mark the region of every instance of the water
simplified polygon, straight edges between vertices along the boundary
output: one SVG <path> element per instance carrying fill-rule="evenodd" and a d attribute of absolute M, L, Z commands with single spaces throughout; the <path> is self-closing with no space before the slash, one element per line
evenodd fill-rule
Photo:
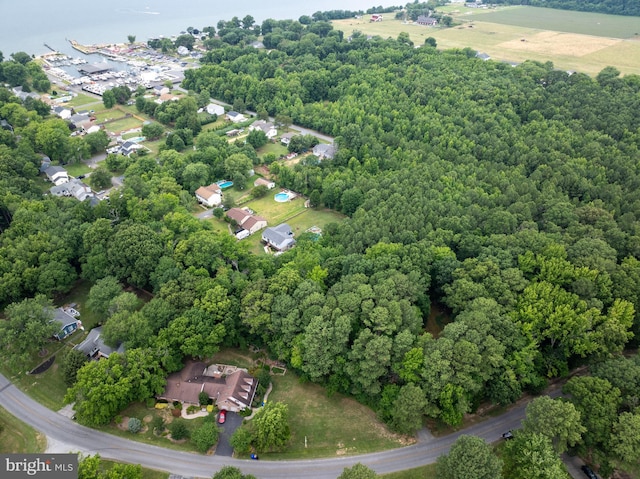
<path fill-rule="evenodd" d="M 79 52 L 74 51 L 67 40 L 75 40 L 82 44 L 107 43 L 126 43 L 128 35 L 135 35 L 138 42 L 153 37 L 176 35 L 190 26 L 200 29 L 206 26 L 216 26 L 219 20 L 228 20 L 235 16 L 241 19 L 248 14 L 254 17 L 257 22 L 270 18 L 278 19 L 297 18 L 302 15 L 310 15 L 317 11 L 340 9 L 345 10 L 365 10 L 375 5 L 393 6 L 394 1 L 364 0 L 278 0 L 270 2 L 263 0 L 190 0 L 183 2 L 168 0 L 100 0 L 89 2 L 73 2 L 62 0 L 55 2 L 44 2 L 40 0 L 0 0 L 0 50 L 6 58 L 13 52 L 22 51 L 37 55 L 48 52 L 45 43 L 54 49 L 73 56 L 80 56 Z"/>

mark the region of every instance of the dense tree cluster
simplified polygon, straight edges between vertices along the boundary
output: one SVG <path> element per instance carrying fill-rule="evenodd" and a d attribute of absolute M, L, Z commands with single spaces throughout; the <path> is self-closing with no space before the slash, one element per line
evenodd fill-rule
<path fill-rule="evenodd" d="M 426 416 L 456 425 L 483 400 L 507 405 L 526 391 L 541 391 L 549 378 L 565 375 L 575 365 L 616 356 L 640 331 L 640 174 L 636 166 L 640 141 L 640 79 L 606 67 L 596 78 L 554 70 L 550 63 L 526 62 L 517 67 L 478 60 L 471 49 L 440 52 L 430 47 L 413 48 L 404 41 L 356 35 L 346 40 L 325 21 L 265 21 L 260 28 L 271 51 L 222 44 L 205 55 L 203 68 L 187 70 L 184 86 L 195 93 L 184 99 L 151 107 L 158 122 L 175 127 L 159 155 L 127 159 L 124 181 L 121 192 L 93 208 L 66 198 L 41 198 L 37 177 L 40 153 L 63 159 L 70 139 L 60 124 L 26 108 L 5 89 L 0 89 L 0 112 L 11 114 L 17 135 L 0 136 L 0 207 L 4 223 L 0 244 L 0 302 L 7 304 L 42 293 L 50 296 L 67 291 L 78 277 L 100 284 L 95 296 L 105 315 L 105 334 L 113 342 L 126 341 L 129 352 L 81 367 L 68 394 L 85 423 L 104 424 L 132 399 L 145 399 L 162 387 L 162 375 L 180 369 L 186 357 L 208 358 L 221 346 L 261 345 L 306 379 L 323 384 L 329 392 L 347 393 L 372 406 L 396 431 L 412 433 Z M 203 93 L 336 136 L 335 159 L 269 165 L 278 182 L 350 217 L 346 222 L 325 226 L 321 240 L 300 234 L 295 250 L 277 257 L 251 256 L 244 244 L 190 215 L 193 190 L 219 178 L 241 179 L 260 160 L 251 144 L 230 143 L 216 132 L 200 132 L 196 109 Z M 609 374 L 588 386 L 598 389 L 607 424 L 588 423 L 581 411 L 593 406 L 578 404 L 587 447 L 597 450 L 612 435 L 631 429 L 637 420 L 623 377 Z M 534 447 L 544 456 L 575 443 L 575 429 L 549 437 L 536 430 L 510 448 Z M 140 309 L 115 289 L 124 283 L 153 292 L 154 298 Z M 425 332 L 433 300 L 453 315 L 439 333 Z M 621 460 L 632 460 L 634 443 L 620 444 Z M 238 442 L 267 448 L 259 436 Z M 505 468 L 526 471 L 525 465 L 505 460 Z M 232 28 L 245 30 L 245 21 L 237 19 Z M 583 387 L 573 386 L 572 396 L 578 398 Z M 145 112 L 148 105 L 138 97 L 136 103 Z M 549 455 L 549 471 L 557 466 Z"/>

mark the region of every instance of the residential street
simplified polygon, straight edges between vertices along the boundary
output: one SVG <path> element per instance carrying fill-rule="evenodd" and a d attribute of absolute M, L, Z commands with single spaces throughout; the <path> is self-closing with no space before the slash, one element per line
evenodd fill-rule
<path fill-rule="evenodd" d="M 261 479 L 279 479 L 285 477 L 324 479 L 334 479 L 339 476 L 344 468 L 360 462 L 380 473 L 387 473 L 416 467 L 435 462 L 440 455 L 447 452 L 458 436 L 464 433 L 479 436 L 490 442 L 499 440 L 503 432 L 518 428 L 524 415 L 526 400 L 515 406 L 507 412 L 445 437 L 435 438 L 426 433 L 419 435 L 420 442 L 413 446 L 365 455 L 322 459 L 272 462 L 264 461 L 239 460 L 227 457 L 207 456 L 176 451 L 148 445 L 107 434 L 84 427 L 65 417 L 44 407 L 27 396 L 10 383 L 6 377 L 0 374 L 0 405 L 21 420 L 45 434 L 50 440 L 50 453 L 60 453 L 74 451 L 89 453 L 99 453 L 102 457 L 131 463 L 139 463 L 146 467 L 167 471 L 185 476 L 210 477 L 225 464 L 238 467 L 246 474 L 252 474 Z M 560 392 L 555 390 L 552 396 L 557 396 Z"/>

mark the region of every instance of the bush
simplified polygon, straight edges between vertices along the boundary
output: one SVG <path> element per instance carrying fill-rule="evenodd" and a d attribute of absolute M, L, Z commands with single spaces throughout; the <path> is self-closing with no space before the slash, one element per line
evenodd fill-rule
<path fill-rule="evenodd" d="M 171 437 L 176 440 L 180 440 L 189 437 L 189 431 L 185 424 L 181 421 L 177 421 L 172 423 L 169 427 L 171 433 Z"/>
<path fill-rule="evenodd" d="M 129 419 L 128 424 L 128 428 L 129 432 L 136 434 L 142 429 L 142 422 L 137 418 L 133 417 Z"/>
<path fill-rule="evenodd" d="M 202 391 L 203 392 L 200 392 L 198 397 L 199 399 L 199 404 L 203 406 L 206 406 L 209 402 L 209 396 L 206 392 Z"/>
<path fill-rule="evenodd" d="M 198 450 L 203 453 L 205 452 L 218 442 L 219 430 L 214 423 L 209 422 L 204 424 L 193 432 L 191 440 Z"/>
<path fill-rule="evenodd" d="M 230 439 L 230 444 L 234 449 L 236 453 L 243 454 L 247 454 L 251 449 L 254 438 L 253 434 L 250 429 L 244 426 L 236 430 L 232 435 Z"/>
<path fill-rule="evenodd" d="M 155 404 L 155 399 L 153 398 L 149 398 L 146 400 L 146 404 L 147 408 L 154 408 Z"/>
<path fill-rule="evenodd" d="M 182 403 L 181 405 L 180 401 L 173 401 L 173 404 L 174 408 L 178 409 L 182 409 Z"/>
<path fill-rule="evenodd" d="M 199 406 L 191 405 L 187 407 L 187 414 L 193 414 L 201 410 Z"/>
<path fill-rule="evenodd" d="M 121 415 L 116 415 L 118 416 L 115 416 L 114 420 L 116 424 L 121 424 L 123 419 Z"/>
<path fill-rule="evenodd" d="M 247 407 L 247 408 L 242 409 L 238 414 L 242 417 L 247 417 L 251 415 L 252 413 L 252 409 Z"/>
<path fill-rule="evenodd" d="M 155 416 L 151 422 L 149 426 L 153 429 L 152 430 L 159 434 L 163 432 L 165 429 L 165 424 L 164 419 L 160 416 Z"/>

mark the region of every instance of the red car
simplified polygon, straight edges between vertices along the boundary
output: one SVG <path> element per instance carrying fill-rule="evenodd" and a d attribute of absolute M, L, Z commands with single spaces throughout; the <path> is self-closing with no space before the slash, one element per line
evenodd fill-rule
<path fill-rule="evenodd" d="M 219 413 L 218 423 L 221 424 L 225 423 L 226 417 L 226 410 L 221 410 Z"/>

